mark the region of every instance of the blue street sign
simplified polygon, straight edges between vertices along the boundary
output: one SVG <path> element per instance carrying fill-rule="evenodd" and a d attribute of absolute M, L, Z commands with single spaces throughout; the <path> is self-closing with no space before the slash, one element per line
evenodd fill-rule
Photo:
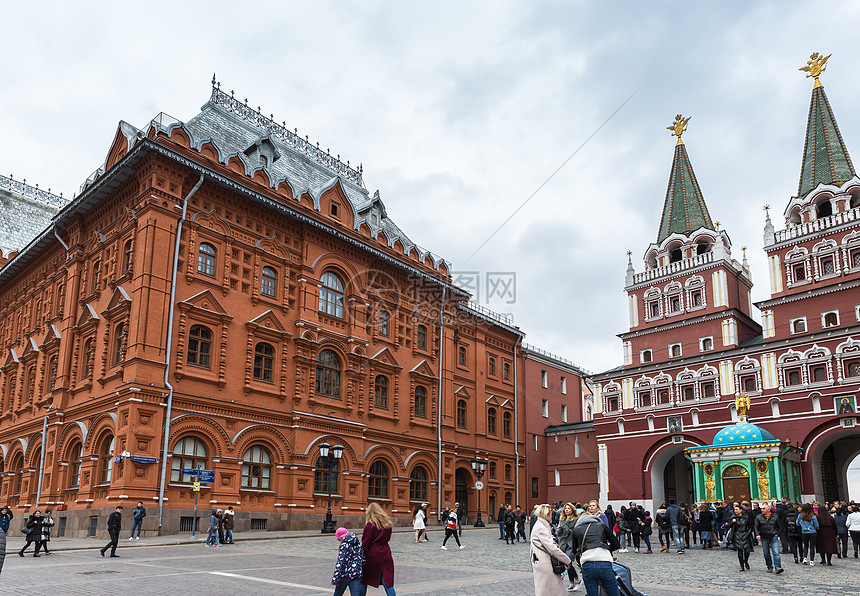
<path fill-rule="evenodd" d="M 181 469 L 181 471 L 182 475 L 193 476 L 197 476 L 199 470 L 195 469 Z"/>
<path fill-rule="evenodd" d="M 117 455 L 115 458 L 115 462 L 117 463 L 121 463 L 122 460 L 122 456 L 121 455 Z"/>
<path fill-rule="evenodd" d="M 198 482 L 207 483 L 214 483 L 214 471 L 208 470 L 200 470 L 198 476 Z"/>
<path fill-rule="evenodd" d="M 129 459 L 134 462 L 138 463 L 147 464 L 157 463 L 157 458 L 153 457 L 142 456 L 132 455 Z"/>

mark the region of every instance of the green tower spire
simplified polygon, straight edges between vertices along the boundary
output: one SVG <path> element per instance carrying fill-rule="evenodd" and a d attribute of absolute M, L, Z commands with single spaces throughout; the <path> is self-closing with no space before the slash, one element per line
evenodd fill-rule
<path fill-rule="evenodd" d="M 678 139 L 675 149 L 669 181 L 657 242 L 661 242 L 673 233 L 687 234 L 702 227 L 713 230 L 714 226 L 710 216 L 681 137 L 690 118 L 685 119 L 679 114 L 672 126 L 668 127 Z"/>
<path fill-rule="evenodd" d="M 821 183 L 839 185 L 855 176 L 854 169 L 823 87 L 819 80 L 819 76 L 824 70 L 829 55 L 825 57 L 815 53 L 811 57 L 806 66 L 799 70 L 807 71 L 807 77 L 815 78 L 809 113 L 798 192 L 798 196 L 802 197 Z"/>

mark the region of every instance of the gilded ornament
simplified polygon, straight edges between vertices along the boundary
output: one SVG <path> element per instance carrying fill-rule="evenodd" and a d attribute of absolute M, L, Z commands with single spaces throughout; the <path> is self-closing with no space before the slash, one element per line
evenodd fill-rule
<path fill-rule="evenodd" d="M 759 498 L 765 500 L 770 498 L 769 493 L 769 481 L 765 474 L 761 474 L 758 480 L 759 492 Z"/>
<path fill-rule="evenodd" d="M 814 88 L 822 86 L 819 80 L 820 75 L 826 68 L 826 62 L 832 55 L 823 56 L 816 52 L 810 56 L 806 66 L 799 68 L 799 70 L 807 72 L 807 78 L 812 77 L 815 81 Z"/>
<path fill-rule="evenodd" d="M 751 405 L 751 402 L 749 397 L 746 393 L 742 392 L 736 396 L 735 401 L 736 408 L 738 416 L 745 416 L 747 413 Z"/>
<path fill-rule="evenodd" d="M 668 130 L 672 131 L 672 136 L 676 136 L 678 139 L 676 144 L 679 145 L 683 144 L 682 138 L 681 138 L 685 131 L 688 123 L 691 117 L 684 118 L 682 114 L 677 114 L 675 120 L 672 125 L 667 127 L 667 131 Z"/>

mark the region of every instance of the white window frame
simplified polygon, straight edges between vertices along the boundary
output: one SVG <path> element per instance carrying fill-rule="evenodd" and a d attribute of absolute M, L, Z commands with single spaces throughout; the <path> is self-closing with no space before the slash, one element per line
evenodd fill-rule
<path fill-rule="evenodd" d="M 672 358 L 679 358 L 683 357 L 682 344 L 680 343 L 672 343 L 674 344 L 669 344 L 668 348 L 669 356 Z M 678 351 L 678 355 L 677 356 L 673 353 L 673 349 L 677 347 Z"/>
<path fill-rule="evenodd" d="M 567 394 L 567 381 L 566 377 L 562 375 L 560 378 L 560 386 L 562 396 Z"/>
<path fill-rule="evenodd" d="M 640 363 L 643 364 L 653 362 L 653 350 L 649 348 L 650 349 L 644 349 L 640 351 Z M 644 356 L 647 352 L 651 358 L 645 361 Z M 860 306 L 858 306 L 858 313 L 860 313 Z M 858 320 L 860 320 L 860 314 L 858 314 Z"/>
<path fill-rule="evenodd" d="M 541 373 L 541 382 L 542 388 L 547 388 L 548 386 L 548 371 L 546 370 L 542 370 Z"/>
<path fill-rule="evenodd" d="M 544 399 L 543 399 L 541 404 L 542 416 L 546 418 L 548 417 L 548 413 L 549 407 L 548 400 Z"/>
<path fill-rule="evenodd" d="M 713 351 L 714 345 L 713 336 L 707 336 L 699 339 L 700 352 L 706 352 Z M 705 349 L 704 344 L 705 340 L 710 340 L 711 346 L 709 349 Z"/>
<path fill-rule="evenodd" d="M 533 439 L 533 450 L 536 451 L 538 450 L 538 438 L 536 434 L 534 434 L 532 435 Z"/>
<path fill-rule="evenodd" d="M 789 320 L 789 327 L 791 335 L 796 335 L 808 332 L 808 323 L 806 317 L 797 317 Z M 795 331 L 795 322 L 803 320 L 804 326 L 804 331 Z"/>
<path fill-rule="evenodd" d="M 840 319 L 838 310 L 829 310 L 831 311 L 821 312 L 821 325 L 823 329 L 834 328 L 840 326 Z M 836 314 L 836 325 L 826 325 L 825 320 L 826 315 L 831 314 Z"/>
<path fill-rule="evenodd" d="M 561 421 L 565 424 L 568 420 L 568 409 L 566 404 L 562 404 L 561 407 Z"/>

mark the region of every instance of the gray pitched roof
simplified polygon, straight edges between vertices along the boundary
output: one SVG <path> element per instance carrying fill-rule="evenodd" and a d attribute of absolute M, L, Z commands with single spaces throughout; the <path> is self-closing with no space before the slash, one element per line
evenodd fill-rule
<path fill-rule="evenodd" d="M 54 215 L 69 202 L 66 199 L 22 182 L 0 175 L 0 251 L 6 256 L 13 251 L 19 251 L 49 225 Z"/>

